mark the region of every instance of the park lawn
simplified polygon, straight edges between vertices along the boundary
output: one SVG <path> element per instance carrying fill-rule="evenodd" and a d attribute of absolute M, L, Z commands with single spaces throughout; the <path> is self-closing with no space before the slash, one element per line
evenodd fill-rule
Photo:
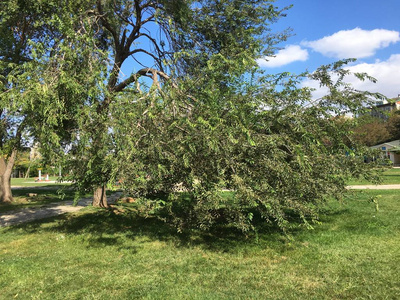
<path fill-rule="evenodd" d="M 327 205 L 320 225 L 316 225 L 314 230 L 301 229 L 291 232 L 289 237 L 272 228 L 245 237 L 228 230 L 217 232 L 213 234 L 180 234 L 154 218 L 143 218 L 133 212 L 125 213 L 120 209 L 113 212 L 88 207 L 78 213 L 18 226 L 0 229 L 0 299 L 216 299 L 400 299 L 400 203 L 396 191 L 370 190 L 366 192 L 352 192 L 352 197 L 342 203 L 332 202 Z M 379 212 L 371 201 L 371 197 L 378 199 Z"/>
<path fill-rule="evenodd" d="M 38 178 L 12 178 L 11 181 L 11 186 L 13 187 L 17 186 L 22 187 L 38 187 L 45 186 L 64 185 L 68 185 L 71 183 L 65 182 L 56 182 L 58 181 L 58 177 L 49 177 L 49 183 L 44 180 L 40 181 L 40 182 L 35 180 Z"/>
<path fill-rule="evenodd" d="M 380 184 L 400 184 L 400 168 L 392 168 L 383 172 L 382 177 L 382 183 Z M 362 179 L 351 179 L 353 180 L 349 180 L 348 185 L 369 185 L 374 184 L 369 181 Z"/>

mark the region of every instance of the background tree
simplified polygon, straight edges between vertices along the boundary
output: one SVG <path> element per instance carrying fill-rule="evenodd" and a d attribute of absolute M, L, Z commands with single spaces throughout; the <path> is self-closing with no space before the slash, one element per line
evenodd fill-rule
<path fill-rule="evenodd" d="M 388 128 L 388 124 L 385 120 L 367 115 L 363 115 L 357 119 L 357 125 L 354 129 L 354 137 L 358 142 L 367 146 L 372 146 L 391 139 L 392 137 L 391 132 Z"/>
<path fill-rule="evenodd" d="M 395 111 L 390 114 L 388 119 L 387 121 L 386 128 L 390 135 L 391 140 L 400 139 L 400 113 L 399 111 Z"/>

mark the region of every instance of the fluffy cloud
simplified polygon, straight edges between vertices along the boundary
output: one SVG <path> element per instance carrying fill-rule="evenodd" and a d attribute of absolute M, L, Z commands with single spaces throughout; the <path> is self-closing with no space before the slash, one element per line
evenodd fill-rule
<path fill-rule="evenodd" d="M 361 82 L 357 82 L 354 78 L 353 84 L 356 88 L 361 89 L 368 90 L 374 92 L 379 92 L 390 98 L 397 96 L 400 92 L 400 77 L 398 76 L 400 68 L 400 54 L 393 54 L 388 60 L 384 61 L 377 61 L 371 64 L 366 63 L 362 63 L 352 66 L 348 68 L 351 72 L 365 72 L 379 81 L 375 84 L 371 83 L 367 81 Z"/>
<path fill-rule="evenodd" d="M 329 57 L 333 57 L 341 59 L 346 58 L 363 58 L 373 56 L 378 49 L 387 47 L 392 43 L 400 42 L 400 37 L 399 32 L 382 29 L 377 29 L 370 31 L 357 28 L 350 30 L 346 30 L 340 31 L 334 34 L 315 41 L 306 41 L 301 44 L 311 48 L 315 51 Z"/>
<path fill-rule="evenodd" d="M 369 81 L 360 81 L 354 77 L 348 77 L 346 81 L 352 84 L 353 87 L 360 90 L 366 90 L 372 92 L 378 92 L 390 98 L 396 97 L 400 92 L 400 78 L 398 74 L 400 67 L 400 54 L 395 54 L 385 61 L 377 61 L 374 63 L 361 63 L 346 68 L 352 72 L 365 72 L 369 75 L 377 79 L 377 83 L 373 83 Z M 326 94 L 326 90 L 319 88 L 318 82 L 307 80 L 301 85 L 317 88 L 313 95 L 315 99 L 319 98 Z"/>
<path fill-rule="evenodd" d="M 296 61 L 306 61 L 308 58 L 308 51 L 304 49 L 297 45 L 291 45 L 277 52 L 275 56 L 257 60 L 258 66 L 270 68 L 279 67 L 289 64 Z"/>

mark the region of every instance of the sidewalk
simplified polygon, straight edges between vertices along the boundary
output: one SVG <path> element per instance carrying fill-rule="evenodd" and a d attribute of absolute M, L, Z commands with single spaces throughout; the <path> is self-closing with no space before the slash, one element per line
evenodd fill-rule
<path fill-rule="evenodd" d="M 372 189 L 379 190 L 396 189 L 400 189 L 400 184 L 392 184 L 388 185 L 356 185 L 346 187 L 349 189 Z"/>
<path fill-rule="evenodd" d="M 36 220 L 55 216 L 60 215 L 66 213 L 74 212 L 78 211 L 92 203 L 92 198 L 82 198 L 75 207 L 72 200 L 59 202 L 47 205 L 37 208 L 28 208 L 5 212 L 0 214 L 0 227 L 4 227 L 32 221 Z M 111 203 L 118 199 L 122 193 L 116 192 L 108 197 L 108 202 Z"/>

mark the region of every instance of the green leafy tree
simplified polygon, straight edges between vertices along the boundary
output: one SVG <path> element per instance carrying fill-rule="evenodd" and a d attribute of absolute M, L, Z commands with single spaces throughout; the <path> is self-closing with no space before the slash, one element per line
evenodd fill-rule
<path fill-rule="evenodd" d="M 205 229 L 222 223 L 234 226 L 244 231 L 254 228 L 256 220 L 261 219 L 287 229 L 295 217 L 310 225 L 317 220 L 319 208 L 328 197 L 340 198 L 345 191 L 345 181 L 348 176 L 363 174 L 370 165 L 364 165 L 365 148 L 356 144 L 351 136 L 349 122 L 338 122 L 337 117 L 348 112 L 356 113 L 367 99 L 378 95 L 354 90 L 344 82 L 349 72 L 342 68 L 348 61 L 323 66 L 309 76 L 328 89 L 330 93 L 317 101 L 312 101 L 310 89 L 297 87 L 300 79 L 282 74 L 276 77 L 258 76 L 255 58 L 272 53 L 275 44 L 286 36 L 268 33 L 269 24 L 281 16 L 282 12 L 269 1 L 99 1 L 85 5 L 67 27 L 71 29 L 55 49 L 56 54 L 44 61 L 37 78 L 40 88 L 27 87 L 41 98 L 56 99 L 54 106 L 44 107 L 51 112 L 46 119 L 47 128 L 41 138 L 49 159 L 64 159 L 79 191 L 94 191 L 93 205 L 107 207 L 106 189 L 118 179 L 126 190 L 139 195 L 166 195 L 161 205 L 166 220 L 173 222 L 181 230 L 194 227 Z M 221 196 L 222 187 L 234 192 L 234 199 L 228 199 Z M 137 61 L 137 69 L 133 68 L 124 76 L 129 61 Z M 181 190 L 188 192 L 188 201 L 180 201 Z M 364 74 L 355 74 L 361 79 L 373 79 Z"/>
<path fill-rule="evenodd" d="M 13 201 L 10 184 L 11 173 L 14 166 L 18 150 L 21 148 L 23 141 L 23 136 L 27 129 L 34 121 L 34 111 L 30 109 L 30 101 L 26 96 L 21 103 L 14 96 L 17 89 L 19 94 L 24 92 L 19 89 L 19 82 L 18 77 L 24 73 L 24 68 L 32 59 L 32 46 L 30 41 L 45 41 L 43 37 L 47 35 L 47 27 L 39 25 L 37 21 L 44 17 L 44 13 L 46 10 L 37 3 L 31 2 L 10 1 L 2 1 L 0 5 L 0 123 L 0 202 L 9 202 Z"/>
<path fill-rule="evenodd" d="M 268 25 L 276 20 L 283 13 L 269 1 L 139 1 L 126 0 L 122 1 L 97 1 L 83 10 L 82 16 L 94 20 L 92 31 L 85 31 L 81 36 L 88 36 L 96 47 L 95 51 L 101 50 L 108 54 L 103 63 L 107 67 L 98 73 L 97 84 L 91 95 L 82 104 L 82 114 L 76 114 L 78 126 L 75 130 L 66 159 L 68 167 L 80 191 L 94 190 L 93 206 L 107 207 L 106 188 L 115 182 L 119 162 L 116 158 L 119 145 L 115 142 L 114 133 L 120 130 L 116 127 L 121 118 L 117 115 L 112 115 L 114 107 L 124 107 L 137 117 L 139 113 L 132 108 L 140 108 L 142 119 L 151 118 L 149 114 L 155 109 L 160 109 L 160 103 L 166 107 L 164 111 L 157 111 L 157 115 L 181 114 L 184 110 L 188 115 L 194 107 L 204 107 L 196 103 L 196 97 L 205 95 L 202 105 L 217 103 L 216 98 L 210 98 L 208 94 L 212 93 L 213 89 L 229 91 L 242 77 L 244 73 L 256 68 L 255 59 L 263 53 L 269 53 L 276 42 L 282 39 L 281 35 L 265 34 Z M 134 140 L 134 135 L 125 137 Z M 140 128 L 141 118 L 136 125 Z M 206 84 L 202 90 L 202 83 Z"/>
<path fill-rule="evenodd" d="M 79 19 L 82 1 L 67 2 L 51 0 L 41 1 L 20 1 L 10 0 L 1 2 L 0 7 L 0 128 L 1 153 L 0 158 L 0 202 L 12 202 L 12 196 L 10 184 L 10 177 L 18 151 L 26 144 L 31 143 L 33 139 L 42 140 L 44 146 L 58 145 L 63 141 L 69 140 L 70 130 L 76 122 L 70 117 L 74 112 L 73 108 L 77 104 L 79 88 L 83 86 L 75 82 L 83 77 L 74 76 L 85 67 L 86 73 L 82 72 L 84 76 L 93 71 L 84 62 L 85 56 L 81 53 L 78 43 L 83 44 L 79 31 L 84 29 L 85 20 Z M 69 54 L 75 56 L 75 62 L 66 55 L 69 48 Z M 84 87 L 87 95 L 87 83 Z M 77 63 L 73 68 L 71 62 Z M 55 81 L 58 85 L 55 90 Z M 53 97 L 56 92 L 58 97 Z"/>
<path fill-rule="evenodd" d="M 357 125 L 354 129 L 354 136 L 357 141 L 367 146 L 372 146 L 388 140 L 392 138 L 391 131 L 392 130 L 388 130 L 388 123 L 381 119 L 372 117 L 373 116 L 364 115 L 364 116 L 357 118 Z M 391 120 L 394 121 L 394 119 Z"/>

